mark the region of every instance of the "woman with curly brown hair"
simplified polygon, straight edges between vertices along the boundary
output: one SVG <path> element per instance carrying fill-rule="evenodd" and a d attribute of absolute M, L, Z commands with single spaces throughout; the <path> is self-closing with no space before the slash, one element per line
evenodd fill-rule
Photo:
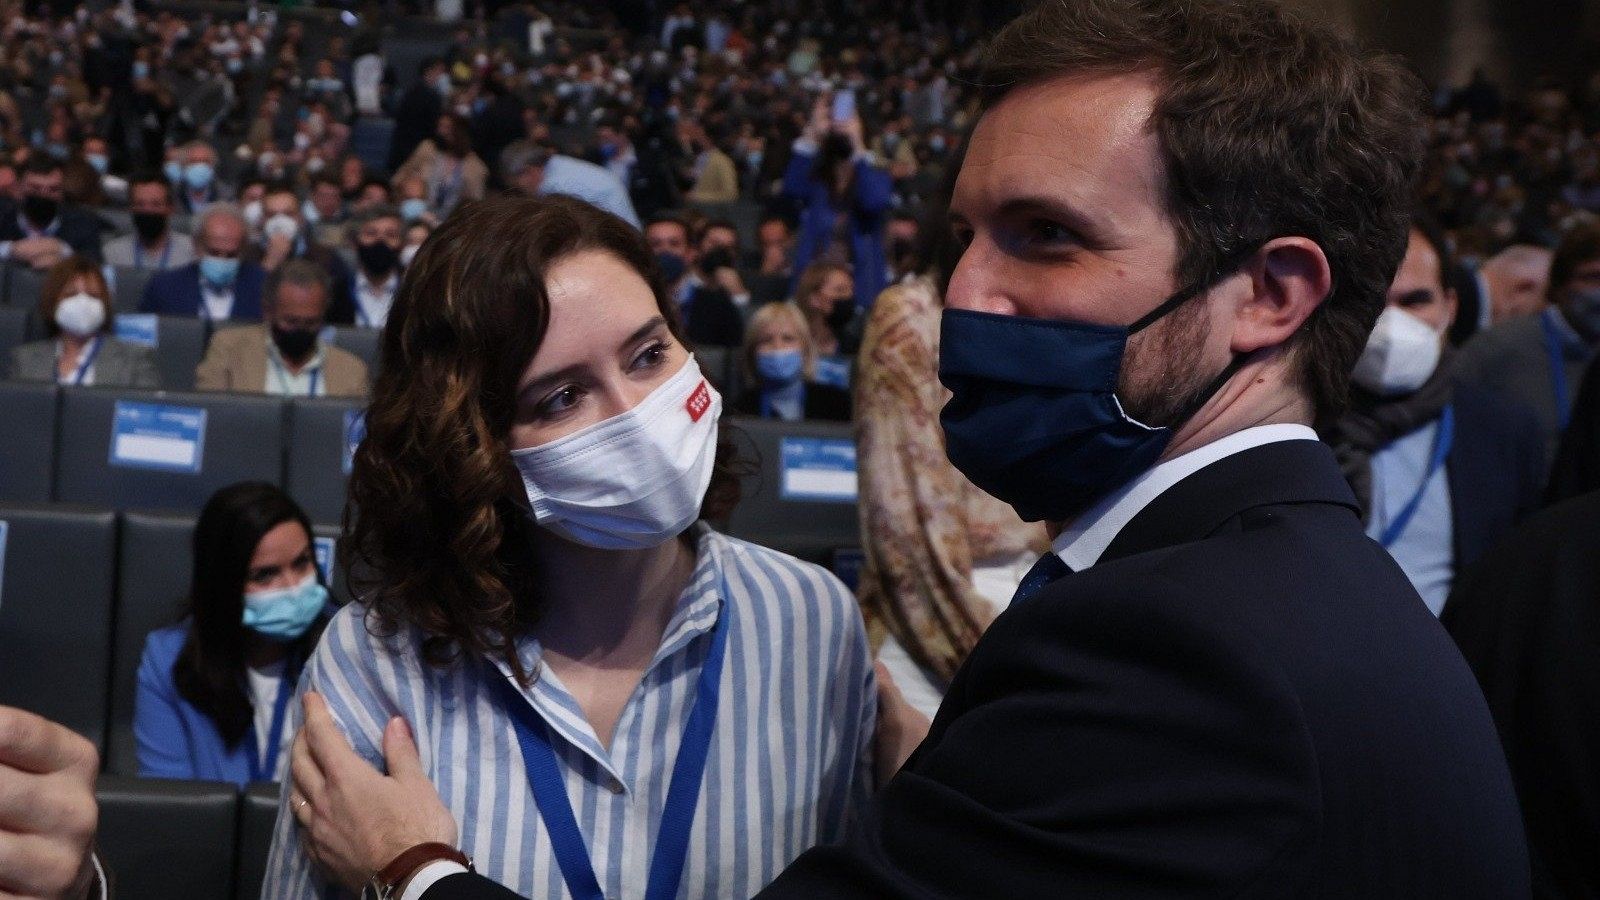
<path fill-rule="evenodd" d="M 807 846 L 836 838 L 866 790 L 875 707 L 870 656 L 860 616 L 847 589 L 823 569 L 718 534 L 696 521 L 738 493 L 717 457 L 720 398 L 698 371 L 642 236 L 621 220 L 573 198 L 495 198 L 459 209 L 421 246 L 396 299 L 384 337 L 384 362 L 351 478 L 352 543 L 373 574 L 357 602 L 335 617 L 305 676 L 361 756 L 380 766 L 403 718 L 417 738 L 422 769 L 442 799 L 435 832 L 417 838 L 459 847 L 486 875 L 535 897 L 728 897 L 753 895 Z M 264 893 L 275 898 L 320 896 L 324 877 L 356 888 L 390 859 L 317 871 L 299 842 L 327 827 L 310 790 L 286 790 Z M 409 895 L 460 866 L 405 853 L 390 885 L 417 871 Z M 318 778 L 302 743 L 294 761 L 297 779 Z"/>

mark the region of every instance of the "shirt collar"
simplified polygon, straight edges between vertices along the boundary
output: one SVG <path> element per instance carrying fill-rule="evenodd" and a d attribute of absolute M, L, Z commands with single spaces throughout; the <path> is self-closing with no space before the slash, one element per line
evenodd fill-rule
<path fill-rule="evenodd" d="M 1303 424 L 1278 424 L 1252 427 L 1225 437 L 1177 457 L 1159 463 L 1098 502 L 1063 530 L 1051 545 L 1053 550 L 1074 572 L 1093 567 L 1127 524 L 1142 510 L 1167 490 L 1206 466 L 1245 450 L 1275 442 L 1293 440 L 1319 440 L 1314 430 Z"/>
<path fill-rule="evenodd" d="M 380 296 L 386 296 L 393 292 L 398 283 L 398 272 L 392 272 L 381 282 L 373 283 L 366 272 L 358 269 L 358 288 L 362 291 L 371 295 Z"/>

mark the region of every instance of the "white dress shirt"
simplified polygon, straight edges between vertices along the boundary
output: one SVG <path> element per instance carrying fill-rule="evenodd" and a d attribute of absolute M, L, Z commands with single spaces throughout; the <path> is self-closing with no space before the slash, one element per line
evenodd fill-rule
<path fill-rule="evenodd" d="M 231 285 L 226 288 L 220 289 L 213 287 L 203 277 L 200 281 L 205 317 L 215 322 L 224 322 L 230 318 L 234 302 L 234 291 Z"/>
<path fill-rule="evenodd" d="M 1098 502 L 1063 530 L 1053 543 L 1053 551 L 1074 571 L 1081 571 L 1094 565 L 1118 535 L 1135 516 L 1164 492 L 1196 472 L 1231 455 L 1266 444 L 1291 440 L 1318 440 L 1317 434 L 1309 426 L 1298 424 L 1277 424 L 1248 428 L 1156 465 Z"/>
<path fill-rule="evenodd" d="M 384 281 L 374 284 L 365 273 L 357 273 L 356 283 L 357 324 L 369 328 L 382 328 L 385 324 L 398 288 L 399 280 L 398 273 L 393 273 Z"/>

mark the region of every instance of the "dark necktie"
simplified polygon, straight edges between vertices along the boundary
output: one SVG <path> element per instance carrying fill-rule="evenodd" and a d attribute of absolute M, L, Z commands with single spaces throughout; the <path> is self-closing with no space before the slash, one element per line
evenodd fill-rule
<path fill-rule="evenodd" d="M 1012 606 L 1021 603 L 1052 582 L 1064 576 L 1072 574 L 1073 570 L 1054 552 L 1047 552 L 1030 568 L 1021 581 L 1012 598 Z"/>

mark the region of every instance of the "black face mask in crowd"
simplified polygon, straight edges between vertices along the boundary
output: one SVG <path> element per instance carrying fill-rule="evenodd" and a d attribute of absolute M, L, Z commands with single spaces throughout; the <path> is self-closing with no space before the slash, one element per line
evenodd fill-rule
<path fill-rule="evenodd" d="M 162 237 L 166 230 L 168 221 L 165 215 L 153 213 L 133 213 L 131 219 L 136 232 L 143 243 L 151 243 Z"/>
<path fill-rule="evenodd" d="M 318 338 L 318 332 L 314 330 L 285 329 L 275 325 L 272 328 L 272 339 L 285 359 L 298 362 L 310 356 L 314 349 Z"/>
<path fill-rule="evenodd" d="M 378 276 L 385 275 L 395 270 L 399 264 L 399 251 L 383 240 L 369 243 L 358 243 L 357 248 L 357 258 L 363 270 L 370 275 Z"/>
<path fill-rule="evenodd" d="M 47 226 L 56 219 L 59 211 L 59 201 L 41 196 L 30 195 L 23 197 L 22 208 L 25 216 L 33 224 L 41 228 Z"/>
<path fill-rule="evenodd" d="M 736 268 L 736 260 L 732 250 L 725 247 L 717 247 L 703 254 L 701 261 L 701 266 L 705 273 L 709 275 L 722 268 Z"/>

